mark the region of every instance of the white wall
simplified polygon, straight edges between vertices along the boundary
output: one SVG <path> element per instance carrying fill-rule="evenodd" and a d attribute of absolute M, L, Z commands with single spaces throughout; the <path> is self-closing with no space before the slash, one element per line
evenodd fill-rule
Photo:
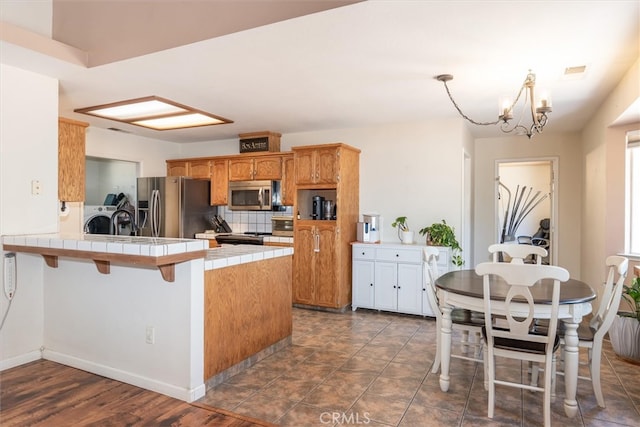
<path fill-rule="evenodd" d="M 399 243 L 396 229 L 389 226 L 397 216 L 407 216 L 410 228 L 416 232 L 416 239 L 422 241 L 423 237 L 417 235 L 419 229 L 444 219 L 455 228 L 459 239 L 462 219 L 462 153 L 466 132 L 458 119 L 446 121 L 427 121 L 362 128 L 340 129 L 290 134 L 283 135 L 281 139 L 281 151 L 290 151 L 292 146 L 298 146 L 340 142 L 362 149 L 360 157 L 360 213 L 378 213 L 382 215 L 383 232 L 382 241 Z M 233 140 L 186 144 L 181 147 L 180 157 L 191 157 L 238 154 L 238 139 Z"/>
<path fill-rule="evenodd" d="M 180 144 L 136 136 L 131 134 L 121 133 L 93 127 L 88 127 L 86 141 L 86 156 L 98 157 L 136 162 L 140 164 L 139 176 L 166 176 L 166 159 L 181 157 L 180 150 Z"/>
<path fill-rule="evenodd" d="M 580 228 L 582 199 L 582 164 L 580 159 L 581 149 L 579 135 L 571 133 L 565 134 L 544 133 L 536 136 L 530 141 L 524 136 L 508 136 L 500 138 L 486 138 L 476 140 L 475 153 L 475 210 L 474 227 L 476 263 L 490 259 L 486 247 L 496 242 L 497 230 L 495 215 L 495 165 L 497 160 L 529 159 L 536 157 L 558 157 L 559 176 L 557 178 L 558 209 L 557 226 L 558 248 L 558 264 L 568 269 L 572 277 L 580 279 L 580 253 L 582 249 Z"/>
<path fill-rule="evenodd" d="M 581 134 L 583 145 L 582 157 L 584 178 L 582 218 L 581 230 L 584 237 L 584 249 L 581 255 L 583 280 L 595 285 L 604 281 L 606 272 L 604 261 L 608 255 L 624 252 L 624 233 L 625 139 L 625 134 L 628 130 L 637 129 L 640 123 L 611 127 L 618 117 L 640 97 L 640 59 L 638 59 L 618 85 L 590 120 Z M 630 263 L 630 268 L 639 263 L 637 259 Z"/>
<path fill-rule="evenodd" d="M 45 233 L 57 231 L 57 199 L 58 177 L 57 152 L 58 81 L 54 79 L 9 66 L 0 63 L 0 235 L 28 233 Z M 5 324 L 0 334 L 0 368 L 6 368 L 40 356 L 39 349 L 42 343 L 43 302 L 42 289 L 42 259 L 20 255 L 17 259 L 18 263 L 17 289 Z M 42 191 L 41 195 L 32 195 L 31 180 L 40 180 Z M 4 316 L 8 305 L 4 293 L 0 293 L 0 316 Z"/>

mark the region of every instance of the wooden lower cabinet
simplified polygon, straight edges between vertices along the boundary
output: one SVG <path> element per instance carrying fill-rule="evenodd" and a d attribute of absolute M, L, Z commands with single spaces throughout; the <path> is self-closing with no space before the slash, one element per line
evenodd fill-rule
<path fill-rule="evenodd" d="M 332 308 L 342 308 L 350 303 L 350 289 L 346 290 L 342 282 L 339 237 L 334 223 L 318 221 L 316 222 L 310 221 L 306 224 L 298 224 L 294 245 L 293 303 Z"/>

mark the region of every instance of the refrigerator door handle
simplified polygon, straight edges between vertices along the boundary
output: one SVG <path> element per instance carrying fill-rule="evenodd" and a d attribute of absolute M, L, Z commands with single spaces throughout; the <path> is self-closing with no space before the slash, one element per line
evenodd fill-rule
<path fill-rule="evenodd" d="M 152 237 L 159 237 L 160 231 L 161 218 L 160 199 L 160 191 L 156 189 L 152 191 L 151 219 L 151 227 Z"/>

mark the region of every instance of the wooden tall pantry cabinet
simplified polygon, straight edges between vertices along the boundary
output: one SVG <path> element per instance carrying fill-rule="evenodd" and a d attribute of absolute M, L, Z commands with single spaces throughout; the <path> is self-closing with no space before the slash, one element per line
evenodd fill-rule
<path fill-rule="evenodd" d="M 341 310 L 347 307 L 351 302 L 351 250 L 350 243 L 356 240 L 356 225 L 359 215 L 359 149 L 340 143 L 293 147 L 295 186 L 294 212 L 300 216 L 294 216 L 294 255 L 293 278 L 293 304 L 322 307 Z M 313 196 L 319 196 L 336 204 L 335 219 L 311 219 Z"/>

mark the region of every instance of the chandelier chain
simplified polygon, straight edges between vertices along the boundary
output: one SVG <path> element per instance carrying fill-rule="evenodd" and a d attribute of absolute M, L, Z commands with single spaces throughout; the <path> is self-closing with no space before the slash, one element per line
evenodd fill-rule
<path fill-rule="evenodd" d="M 446 81 L 443 81 L 446 91 L 451 101 L 458 112 L 463 118 L 476 125 L 486 126 L 489 125 L 495 125 L 499 123 L 500 119 L 497 120 L 492 122 L 478 122 L 465 115 L 460 108 L 453 98 L 451 94 Z"/>

